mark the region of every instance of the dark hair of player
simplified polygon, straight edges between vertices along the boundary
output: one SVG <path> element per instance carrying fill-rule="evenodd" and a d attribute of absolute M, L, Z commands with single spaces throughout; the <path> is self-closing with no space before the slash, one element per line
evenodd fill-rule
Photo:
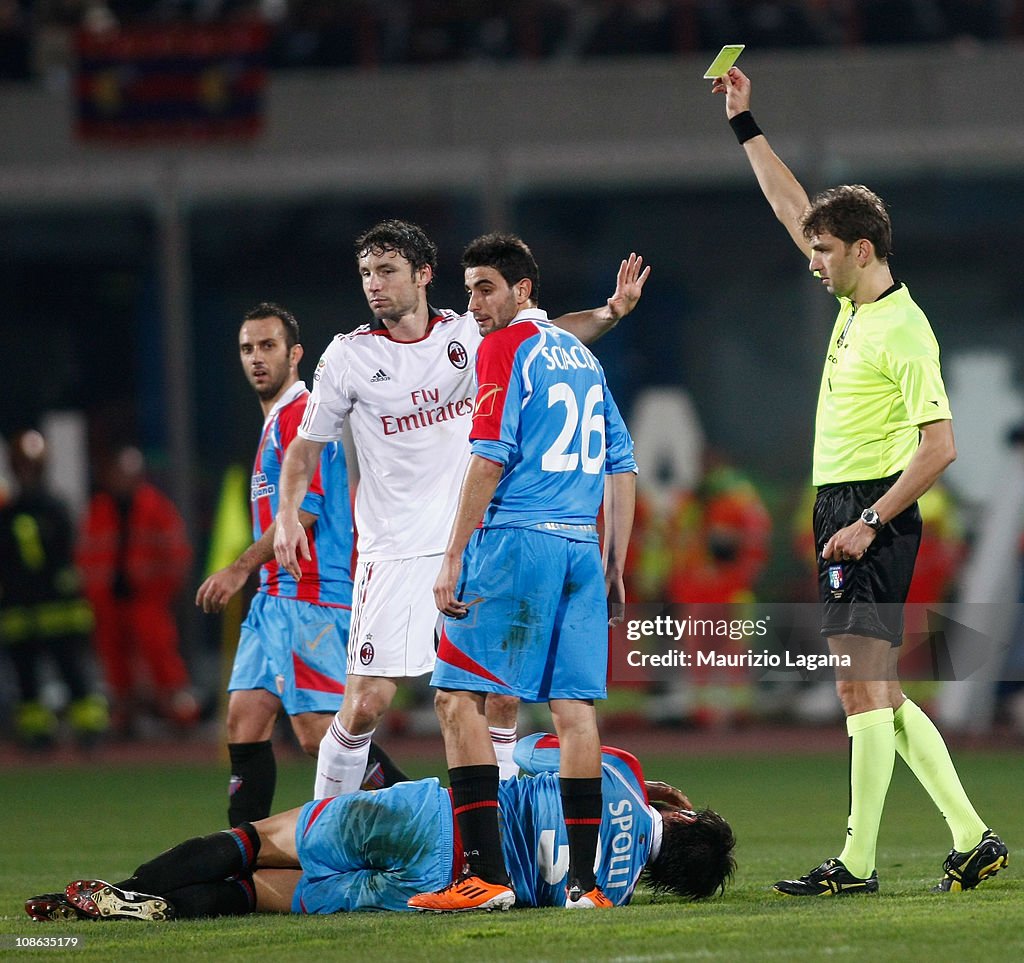
<path fill-rule="evenodd" d="M 437 266 L 437 247 L 417 224 L 391 218 L 377 224 L 355 239 L 356 259 L 372 254 L 379 256 L 392 250 L 409 262 L 414 272 L 428 265 L 435 273 Z"/>
<path fill-rule="evenodd" d="M 892 230 L 891 221 L 884 202 L 878 195 L 863 185 L 844 185 L 824 191 L 813 198 L 811 206 L 802 219 L 801 225 L 804 236 L 809 239 L 813 236 L 825 233 L 831 234 L 848 245 L 863 238 L 872 242 L 879 260 L 885 260 L 892 254 Z"/>
<path fill-rule="evenodd" d="M 724 893 L 726 883 L 733 877 L 736 867 L 734 855 L 735 839 L 731 826 L 722 816 L 710 809 L 696 811 L 696 822 L 691 823 L 680 820 L 665 820 L 663 838 L 658 857 L 644 868 L 641 878 L 654 892 L 674 894 L 692 901 L 709 897 L 718 892 Z M 670 812 L 671 808 L 654 803 L 655 807 L 664 812 Z"/>
<path fill-rule="evenodd" d="M 471 242 L 465 250 L 462 259 L 462 268 L 489 267 L 495 269 L 510 286 L 525 278 L 531 282 L 531 300 L 536 304 L 539 299 L 539 269 L 530 249 L 523 240 L 515 235 L 492 233 L 480 237 Z"/>
<path fill-rule="evenodd" d="M 299 324 L 295 317 L 288 311 L 279 305 L 272 302 L 262 302 L 245 313 L 242 321 L 261 320 L 276 317 L 280 319 L 284 329 L 286 346 L 289 350 L 300 342 Z"/>

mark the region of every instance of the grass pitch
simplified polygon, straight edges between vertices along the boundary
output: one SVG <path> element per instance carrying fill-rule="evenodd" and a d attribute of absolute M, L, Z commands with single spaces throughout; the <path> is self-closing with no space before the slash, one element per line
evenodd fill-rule
<path fill-rule="evenodd" d="M 0 848 L 0 957 L 15 959 L 25 956 L 134 963 L 139 960 L 282 961 L 513 961 L 813 960 L 1024 959 L 1024 817 L 1020 804 L 1024 773 L 1020 752 L 955 752 L 961 776 L 980 811 L 1011 847 L 1010 868 L 971 893 L 930 894 L 950 844 L 945 824 L 901 762 L 897 762 L 879 846 L 880 896 L 796 900 L 771 893 L 770 884 L 782 876 L 799 875 L 841 848 L 846 809 L 846 757 L 838 754 L 685 758 L 685 736 L 680 736 L 680 756 L 644 757 L 646 772 L 685 788 L 694 803 L 711 805 L 729 818 L 738 834 L 738 874 L 725 896 L 697 904 L 652 898 L 641 889 L 630 907 L 599 914 L 530 909 L 505 914 L 428 917 L 399 914 L 355 914 L 322 918 L 263 916 L 150 925 L 135 922 L 32 924 L 21 909 L 26 896 L 53 890 L 78 877 L 123 878 L 142 860 L 189 836 L 221 828 L 225 806 L 223 765 L 8 770 L 2 778 L 4 828 Z M 310 762 L 282 764 L 276 804 L 281 809 L 302 803 L 313 776 Z M 78 948 L 23 949 L 15 937 L 77 936 Z M 415 775 L 444 771 L 440 760 L 420 760 Z"/>

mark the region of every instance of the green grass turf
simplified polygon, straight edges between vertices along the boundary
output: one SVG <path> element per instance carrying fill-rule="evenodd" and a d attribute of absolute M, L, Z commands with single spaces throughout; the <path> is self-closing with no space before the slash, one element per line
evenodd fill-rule
<path fill-rule="evenodd" d="M 883 892 L 876 897 L 789 899 L 768 891 L 775 878 L 800 874 L 841 847 L 846 805 L 846 758 L 840 755 L 736 756 L 692 759 L 663 756 L 644 759 L 648 775 L 681 785 L 695 803 L 713 805 L 731 820 L 738 836 L 738 875 L 725 896 L 697 904 L 652 899 L 641 890 L 630 907 L 599 914 L 532 909 L 504 914 L 431 917 L 397 914 L 358 914 L 320 918 L 264 916 L 148 925 L 134 922 L 33 924 L 22 913 L 23 900 L 80 876 L 124 877 L 142 860 L 185 837 L 221 828 L 225 775 L 221 766 L 19 770 L 2 775 L 4 826 L 0 849 L 0 957 L 120 961 L 152 960 L 299 961 L 514 960 L 518 961 L 661 960 L 957 960 L 1024 959 L 1024 815 L 1021 808 L 1022 770 L 1020 752 L 956 753 L 961 775 L 983 815 L 1011 846 L 1011 867 L 970 894 L 930 894 L 950 842 L 944 823 L 899 760 L 887 804 L 877 861 Z M 312 776 L 310 764 L 292 761 L 281 766 L 277 805 L 282 808 L 301 803 Z M 13 936 L 77 936 L 84 945 L 76 949 L 24 950 L 12 946 Z M 416 775 L 441 770 L 440 761 L 419 760 Z"/>

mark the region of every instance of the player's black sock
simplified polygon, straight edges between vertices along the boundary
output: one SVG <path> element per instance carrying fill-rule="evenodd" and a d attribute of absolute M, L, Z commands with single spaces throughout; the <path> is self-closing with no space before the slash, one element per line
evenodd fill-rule
<path fill-rule="evenodd" d="M 225 880 L 195 884 L 174 890 L 164 895 L 173 907 L 177 919 L 247 915 L 255 910 L 255 891 L 251 876 L 247 876 L 236 880 Z"/>
<path fill-rule="evenodd" d="M 276 762 L 271 741 L 228 744 L 231 769 L 229 788 L 229 801 L 228 818 L 230 826 L 237 826 L 244 822 L 252 822 L 269 817 L 276 784 Z"/>
<path fill-rule="evenodd" d="M 497 765 L 459 766 L 448 770 L 452 792 L 453 808 L 462 840 L 464 861 L 469 865 L 471 873 L 488 882 L 505 885 L 511 885 L 502 854 L 498 817 L 498 792 L 499 778 Z"/>
<path fill-rule="evenodd" d="M 121 888 L 150 894 L 163 896 L 175 890 L 198 883 L 219 881 L 253 872 L 260 847 L 259 834 L 251 824 L 245 823 L 236 828 L 186 840 L 138 867 L 130 878 L 115 884 Z"/>
<path fill-rule="evenodd" d="M 393 785 L 399 782 L 408 781 L 409 777 L 400 769 L 383 749 L 376 742 L 370 742 L 368 761 L 371 765 L 375 763 L 380 765 L 383 778 L 381 785 L 385 787 Z"/>
<path fill-rule="evenodd" d="M 602 813 L 602 778 L 563 778 L 559 779 L 563 813 L 568 834 L 570 861 L 568 879 L 579 883 L 582 892 L 586 893 L 596 885 L 594 867 Z"/>

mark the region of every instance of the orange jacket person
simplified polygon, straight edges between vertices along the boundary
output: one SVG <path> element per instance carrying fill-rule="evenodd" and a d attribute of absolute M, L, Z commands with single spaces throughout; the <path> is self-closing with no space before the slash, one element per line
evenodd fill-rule
<path fill-rule="evenodd" d="M 197 703 L 188 690 L 188 672 L 179 651 L 179 632 L 171 607 L 189 572 L 192 555 L 181 516 L 170 499 L 143 478 L 144 461 L 137 448 L 123 448 L 105 462 L 100 474 L 100 487 L 90 501 L 84 522 L 77 555 L 86 595 L 92 605 L 95 617 L 95 643 L 114 707 L 114 724 L 123 731 L 131 730 L 133 698 L 140 662 L 145 666 L 161 713 L 182 725 L 196 721 Z"/>

